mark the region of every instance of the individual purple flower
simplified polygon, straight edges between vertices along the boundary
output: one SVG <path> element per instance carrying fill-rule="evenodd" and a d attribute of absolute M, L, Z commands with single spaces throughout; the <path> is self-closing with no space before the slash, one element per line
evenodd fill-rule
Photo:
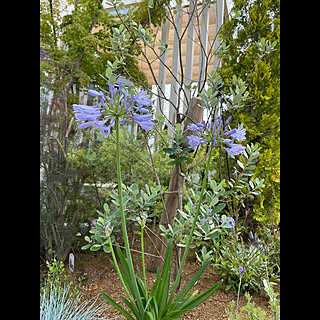
<path fill-rule="evenodd" d="M 117 90 L 115 86 L 113 86 L 110 82 L 109 87 L 109 92 L 112 98 L 115 94 L 116 94 Z M 122 87 L 122 83 L 120 83 L 119 86 L 119 92 L 121 95 Z"/>
<path fill-rule="evenodd" d="M 88 94 L 94 97 L 103 97 L 104 95 L 102 91 L 98 92 L 96 90 L 90 89 L 88 90 Z"/>
<path fill-rule="evenodd" d="M 85 123 L 80 125 L 80 129 L 85 128 L 93 124 L 95 120 L 97 120 L 101 115 L 100 107 L 98 106 L 93 106 L 77 105 L 73 105 L 74 109 L 76 121 L 88 121 L 88 123 Z"/>
<path fill-rule="evenodd" d="M 200 220 L 203 225 L 206 221 L 206 220 L 207 219 L 203 218 Z"/>
<path fill-rule="evenodd" d="M 242 124 L 238 124 L 238 128 L 233 129 L 225 133 L 225 136 L 231 136 L 233 138 L 232 141 L 233 142 L 234 140 L 241 141 L 245 141 L 246 137 L 245 138 L 246 130 L 247 129 L 243 128 L 243 124 L 241 123 Z"/>
<path fill-rule="evenodd" d="M 145 91 L 140 92 L 137 96 L 130 95 L 128 90 L 122 90 L 123 85 L 120 81 L 118 90 L 113 84 L 109 84 L 109 94 L 105 95 L 102 91 L 99 92 L 92 89 L 88 90 L 88 94 L 99 99 L 97 106 L 73 105 L 75 117 L 77 122 L 83 122 L 77 127 L 80 129 L 86 128 L 92 125 L 98 129 L 100 129 L 100 133 L 106 138 L 108 137 L 115 122 L 116 117 L 119 117 L 122 126 L 126 124 L 128 119 L 132 119 L 145 130 L 151 130 L 155 124 L 151 120 L 151 114 L 146 114 L 150 111 L 143 107 L 152 105 L 152 101 Z"/>
<path fill-rule="evenodd" d="M 112 126 L 115 124 L 115 119 L 113 116 L 113 118 L 100 121 L 95 123 L 95 127 L 100 129 L 100 134 L 104 136 L 105 138 L 109 138 L 108 137 L 111 131 Z M 108 125 L 104 126 L 105 122 L 106 124 L 108 121 Z"/>
<path fill-rule="evenodd" d="M 148 95 L 147 95 L 146 91 L 143 91 L 139 93 L 138 96 L 132 96 L 130 99 L 131 101 L 136 103 L 140 105 L 141 106 L 151 106 L 153 102 L 152 101 Z"/>
<path fill-rule="evenodd" d="M 210 126 L 212 129 L 212 133 L 214 140 L 218 138 L 220 138 L 221 134 L 221 130 L 223 122 L 221 116 L 219 116 L 219 118 L 215 120 L 211 126 Z"/>
<path fill-rule="evenodd" d="M 224 124 L 225 128 L 226 126 L 230 121 L 232 117 L 232 116 L 233 115 L 229 116 Z"/>
<path fill-rule="evenodd" d="M 144 129 L 147 130 L 151 130 L 153 128 L 154 124 L 151 120 L 151 114 L 146 115 L 142 115 L 134 114 L 131 118 Z"/>
<path fill-rule="evenodd" d="M 235 144 L 233 143 L 227 142 L 227 144 L 230 148 L 223 147 L 225 151 L 229 154 L 230 157 L 234 159 L 234 156 L 237 155 L 241 154 L 245 149 L 245 147 L 239 144 Z M 226 138 L 225 140 L 227 140 Z"/>
<path fill-rule="evenodd" d="M 213 126 L 214 128 L 214 124 L 210 123 L 208 126 L 204 120 L 202 123 L 191 124 L 187 126 L 187 128 L 195 133 L 195 135 L 191 135 L 186 137 L 189 141 L 189 146 L 194 149 L 198 147 L 199 146 L 205 145 L 206 143 L 210 142 L 210 131 Z"/>
<path fill-rule="evenodd" d="M 197 124 L 191 124 L 187 126 L 187 130 L 188 129 L 194 132 L 197 132 L 199 128 L 198 128 Z"/>
<path fill-rule="evenodd" d="M 241 277 L 246 271 L 246 268 L 241 266 L 239 266 L 240 273 Z"/>
<path fill-rule="evenodd" d="M 194 149 L 198 147 L 199 145 L 203 145 L 207 143 L 207 141 L 202 138 L 197 136 L 191 135 L 192 136 L 187 136 L 188 141 L 189 139 L 189 144 L 190 148 L 194 148 Z"/>
<path fill-rule="evenodd" d="M 202 134 L 202 132 L 206 129 L 206 125 L 204 120 L 202 123 L 191 124 L 187 126 L 188 129 L 198 134 Z"/>

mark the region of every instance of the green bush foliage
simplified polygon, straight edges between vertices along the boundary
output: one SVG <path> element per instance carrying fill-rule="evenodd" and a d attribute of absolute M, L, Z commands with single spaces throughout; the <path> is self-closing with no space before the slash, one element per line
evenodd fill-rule
<path fill-rule="evenodd" d="M 233 118 L 234 123 L 241 122 L 247 130 L 248 143 L 259 143 L 262 149 L 255 177 L 264 177 L 266 186 L 261 194 L 254 200 L 254 219 L 263 222 L 270 220 L 277 224 L 280 220 L 280 0 L 258 0 L 254 1 L 244 0 L 235 0 L 231 19 L 226 21 L 221 31 L 220 37 L 224 42 L 224 48 L 221 67 L 218 71 L 224 83 L 223 92 L 227 92 L 231 84 L 229 80 L 234 74 L 245 81 L 249 95 L 243 108 L 235 111 Z"/>

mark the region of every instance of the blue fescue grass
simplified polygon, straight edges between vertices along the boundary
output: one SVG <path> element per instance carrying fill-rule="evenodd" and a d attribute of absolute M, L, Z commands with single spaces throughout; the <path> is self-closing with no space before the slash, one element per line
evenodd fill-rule
<path fill-rule="evenodd" d="M 68 287 L 64 287 L 64 290 L 56 290 L 51 284 L 51 287 L 46 287 L 40 295 L 40 320 L 110 320 L 112 319 L 102 318 L 100 316 L 108 307 L 105 303 L 96 305 L 97 297 L 80 303 L 80 294 L 74 296 L 70 296 Z"/>

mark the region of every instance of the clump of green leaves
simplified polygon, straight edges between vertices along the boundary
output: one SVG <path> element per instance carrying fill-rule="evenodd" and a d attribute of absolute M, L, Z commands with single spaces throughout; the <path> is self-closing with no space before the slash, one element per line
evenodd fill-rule
<path fill-rule="evenodd" d="M 111 235 L 111 242 L 115 242 L 116 235 L 121 231 L 121 227 L 119 203 L 119 194 L 115 191 L 110 195 L 111 201 L 115 206 L 113 210 L 110 210 L 109 204 L 105 203 L 103 212 L 97 210 L 99 216 L 94 228 L 89 231 L 90 236 L 85 236 L 85 240 L 89 243 L 82 247 L 82 251 L 90 248 L 91 251 L 96 251 L 103 249 L 106 253 L 110 253 L 111 249 L 105 231 L 106 227 L 108 226 L 113 229 L 113 233 Z M 147 222 L 157 214 L 157 211 L 153 210 L 159 195 L 160 187 L 149 187 L 146 183 L 145 187 L 145 191 L 139 188 L 137 184 L 133 184 L 129 186 L 122 184 L 124 210 L 128 223 L 132 223 L 136 222 L 137 217 L 141 217 L 145 218 Z"/>
<path fill-rule="evenodd" d="M 232 174 L 228 180 L 223 179 L 218 184 L 213 178 L 209 182 L 200 205 L 200 213 L 197 219 L 194 234 L 195 245 L 198 249 L 196 255 L 199 261 L 203 262 L 212 258 L 212 264 L 227 282 L 226 290 L 233 289 L 242 293 L 246 290 L 252 289 L 260 292 L 262 288 L 261 275 L 277 277 L 277 264 L 278 238 L 274 236 L 265 240 L 261 250 L 254 250 L 242 242 L 242 233 L 241 220 L 239 216 L 240 208 L 249 212 L 247 205 L 247 199 L 253 199 L 259 196 L 264 187 L 264 179 L 255 177 L 256 165 L 259 158 L 261 147 L 257 144 L 248 144 L 245 150 L 236 161 L 237 165 L 233 169 Z M 179 247 L 186 247 L 188 231 L 193 223 L 196 209 L 199 203 L 201 193 L 192 188 L 197 186 L 191 181 L 191 176 L 185 176 L 189 185 L 188 196 L 188 201 L 179 212 L 179 217 L 175 219 L 175 223 L 166 227 L 160 226 L 163 235 L 174 240 Z M 240 266 L 246 269 L 245 273 L 241 272 Z"/>
<path fill-rule="evenodd" d="M 237 160 L 237 166 L 234 167 L 232 175 L 227 181 L 232 191 L 230 194 L 230 201 L 228 204 L 228 209 L 234 211 L 235 215 L 237 216 L 241 207 L 246 208 L 246 199 L 254 199 L 254 197 L 260 195 L 265 186 L 264 181 L 265 180 L 255 176 L 255 172 L 256 170 L 261 148 L 258 144 L 247 144 L 246 149 L 241 155 L 240 159 Z"/>
<path fill-rule="evenodd" d="M 183 132 L 182 127 L 180 123 L 177 123 L 175 127 L 175 133 L 174 138 L 168 137 L 171 142 L 171 146 L 163 148 L 162 151 L 170 155 L 168 157 L 174 161 L 171 161 L 172 164 L 180 163 L 181 167 L 181 168 L 184 172 L 187 168 L 187 164 L 188 164 L 194 161 L 193 160 L 191 153 L 193 150 L 192 148 L 184 146 L 187 141 L 189 140 L 183 137 Z"/>
<path fill-rule="evenodd" d="M 205 103 L 205 108 L 210 110 L 212 109 L 216 110 L 216 109 L 219 104 L 220 100 L 220 96 L 223 95 L 224 105 L 224 109 L 229 111 L 237 109 L 245 106 L 244 102 L 246 101 L 249 95 L 245 81 L 233 74 L 230 81 L 230 86 L 227 87 L 229 91 L 225 92 L 221 91 L 224 85 L 224 79 L 219 74 L 213 71 L 208 74 L 208 89 L 204 89 L 201 93 L 200 96 Z"/>
<path fill-rule="evenodd" d="M 256 307 L 254 301 L 253 303 L 252 298 L 248 292 L 244 293 L 248 303 L 239 310 L 237 301 L 237 307 L 235 300 L 231 301 L 225 311 L 225 313 L 229 316 L 229 320 L 240 320 L 244 319 L 249 320 L 267 320 L 265 319 L 274 320 L 280 320 L 280 304 L 277 299 L 278 293 L 275 293 L 272 286 L 273 284 L 267 280 L 263 278 L 264 288 L 265 292 L 266 292 L 270 299 L 269 303 L 270 305 L 270 309 L 274 312 L 274 316 L 267 317 L 266 312 L 261 309 L 260 307 Z M 242 317 L 243 314 L 245 318 Z"/>
<path fill-rule="evenodd" d="M 59 295 L 62 291 L 67 291 L 68 293 L 67 297 L 75 296 L 79 294 L 80 290 L 81 283 L 86 277 L 86 273 L 79 277 L 78 280 L 79 284 L 74 284 L 73 280 L 71 280 L 69 273 L 65 268 L 63 261 L 60 260 L 54 257 L 50 261 L 46 261 L 48 269 L 48 273 L 44 285 L 41 289 L 42 292 L 46 291 L 49 294 L 52 289 L 54 290 L 53 295 Z"/>
<path fill-rule="evenodd" d="M 215 247 L 213 247 L 213 254 L 214 260 L 213 265 L 219 273 L 227 282 L 226 291 L 231 289 L 242 294 L 246 291 L 251 290 L 258 292 L 262 291 L 263 285 L 261 279 L 266 278 L 271 274 L 273 274 L 273 265 L 271 261 L 272 251 L 272 247 L 268 245 L 269 251 L 265 244 L 259 249 L 245 245 L 242 239 L 238 240 L 233 235 L 229 235 L 223 237 Z M 241 268 L 246 268 L 244 273 Z"/>
<path fill-rule="evenodd" d="M 266 312 L 261 309 L 260 307 L 256 307 L 254 302 L 251 302 L 252 298 L 249 293 L 246 293 L 245 296 L 247 300 L 247 304 L 239 311 L 234 300 L 230 302 L 229 306 L 227 308 L 225 311 L 228 316 L 229 316 L 228 320 L 240 320 L 244 319 L 250 320 L 250 319 L 261 320 L 266 320 Z M 243 313 L 245 317 L 246 318 L 241 317 L 241 310 Z"/>
<path fill-rule="evenodd" d="M 222 215 L 220 220 L 217 215 L 224 210 L 226 204 L 218 201 L 221 197 L 227 193 L 226 189 L 222 186 L 226 183 L 224 179 L 218 184 L 213 180 L 209 180 L 209 188 L 205 190 L 203 199 L 200 206 L 200 211 L 196 223 L 196 227 L 194 231 L 194 236 L 195 244 L 191 245 L 191 248 L 199 247 L 203 257 L 206 256 L 201 262 L 206 260 L 208 254 L 206 250 L 206 246 L 201 247 L 209 240 L 215 240 L 224 230 L 229 229 L 229 225 L 226 223 L 227 215 Z M 166 229 L 163 225 L 159 226 L 162 232 L 162 235 L 170 239 L 174 239 L 174 243 L 179 247 L 185 247 L 188 239 L 187 235 L 194 220 L 194 214 L 200 198 L 200 191 L 195 191 L 191 188 L 188 193 L 188 201 L 184 206 L 183 210 L 179 210 L 179 217 L 175 217 L 175 222 L 171 227 L 170 223 Z M 187 177 L 188 180 L 191 177 Z"/>
<path fill-rule="evenodd" d="M 210 260 L 204 263 L 195 275 L 174 300 L 175 289 L 170 292 L 171 266 L 173 242 L 171 238 L 168 244 L 162 272 L 157 271 L 157 278 L 152 287 L 149 293 L 143 280 L 140 270 L 138 268 L 138 276 L 132 273 L 128 265 L 128 260 L 123 254 L 118 245 L 117 250 L 118 256 L 124 271 L 121 274 L 124 284 L 134 299 L 132 299 L 128 293 L 128 299 L 120 295 L 120 297 L 133 314 L 129 313 L 113 300 L 110 296 L 105 293 L 101 292 L 108 302 L 125 316 L 128 320 L 142 320 L 146 319 L 155 320 L 172 320 L 177 319 L 188 311 L 193 309 L 204 301 L 218 289 L 222 283 L 222 280 L 205 292 L 197 296 L 198 290 L 190 294 L 189 293 L 204 271 L 208 267 Z M 138 293 L 135 288 L 134 281 L 138 286 Z"/>

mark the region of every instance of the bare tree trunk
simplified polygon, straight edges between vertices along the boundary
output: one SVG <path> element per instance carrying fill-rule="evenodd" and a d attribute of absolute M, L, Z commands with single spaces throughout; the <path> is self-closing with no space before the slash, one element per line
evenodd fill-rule
<path fill-rule="evenodd" d="M 160 219 L 160 223 L 166 227 L 168 226 L 168 223 L 172 225 L 176 216 L 178 207 L 182 209 L 182 192 L 184 184 L 184 176 L 181 175 L 181 168 L 179 163 L 174 165 L 173 170 L 168 189 L 168 194 L 166 195 L 165 206 Z M 185 129 L 189 124 L 194 123 L 201 122 L 203 113 L 203 108 L 200 106 L 204 106 L 204 102 L 199 98 L 193 97 L 190 102 L 187 112 L 185 122 Z M 163 258 L 165 257 L 166 247 L 162 242 L 167 243 L 166 238 L 161 236 L 158 228 L 158 237 L 155 242 L 154 255 L 156 255 L 160 253 Z M 161 266 L 162 262 L 161 258 L 151 257 L 148 264 L 147 269 L 150 272 L 156 272 L 157 268 Z M 187 129 L 184 133 L 184 137 L 185 137 L 194 133 Z"/>

